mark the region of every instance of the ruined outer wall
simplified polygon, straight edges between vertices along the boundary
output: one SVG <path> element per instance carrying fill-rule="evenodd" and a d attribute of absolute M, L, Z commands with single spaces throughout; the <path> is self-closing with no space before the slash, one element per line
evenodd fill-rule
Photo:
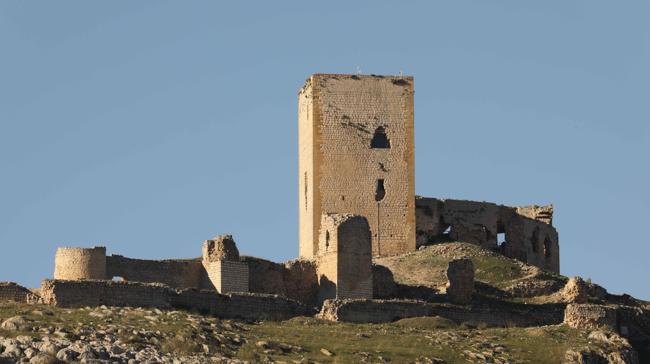
<path fill-rule="evenodd" d="M 5 301 L 12 301 L 24 303 L 38 303 L 39 297 L 28 289 L 13 282 L 0 282 L 0 302 Z"/>
<path fill-rule="evenodd" d="M 325 213 L 351 213 L 367 217 L 372 234 L 372 256 L 406 253 L 415 249 L 414 178 L 413 121 L 413 77 L 396 77 L 316 74 L 311 77 L 299 95 L 299 130 L 300 226 L 300 252 L 302 257 L 312 257 L 317 254 L 316 238 L 320 230 L 320 216 Z M 369 146 L 378 127 L 383 127 L 390 142 L 390 148 L 374 149 Z M 385 196 L 378 202 L 376 196 L 379 179 L 384 181 Z"/>
<path fill-rule="evenodd" d="M 151 260 L 133 259 L 118 255 L 106 256 L 106 272 L 105 276 L 109 279 L 116 277 L 121 277 L 128 281 L 147 282 L 151 283 L 156 282 L 166 284 L 172 287 L 181 288 L 197 288 L 201 287 L 203 271 L 201 259 L 172 260 Z"/>
<path fill-rule="evenodd" d="M 41 287 L 43 303 L 63 307 L 74 307 L 97 306 L 102 305 L 124 307 L 138 307 L 179 308 L 199 311 L 225 318 L 238 318 L 254 320 L 283 320 L 302 315 L 314 315 L 312 309 L 296 301 L 275 295 L 242 293 L 223 295 L 213 291 L 191 289 L 183 290 L 175 290 L 165 285 L 135 282 L 117 282 L 102 280 L 76 281 L 44 280 Z"/>
<path fill-rule="evenodd" d="M 439 237 L 450 226 L 449 234 L 452 239 L 478 245 L 488 249 L 500 250 L 504 255 L 555 272 L 560 272 L 560 262 L 559 239 L 557 231 L 551 224 L 553 209 L 552 205 L 546 206 L 537 206 L 511 207 L 484 202 L 417 197 L 415 201 L 416 209 L 417 235 L 417 241 L 420 246 Z M 497 237 L 498 233 L 504 233 L 506 242 L 501 246 L 497 246 Z"/>
<path fill-rule="evenodd" d="M 275 294 L 280 295 L 306 303 L 315 305 L 317 301 L 318 282 L 317 278 L 315 261 L 309 260 L 293 260 L 283 264 L 269 261 L 264 259 L 253 257 L 243 256 L 242 261 L 249 265 L 249 291 L 256 293 Z"/>
<path fill-rule="evenodd" d="M 106 247 L 79 248 L 63 247 L 57 249 L 55 256 L 55 264 L 54 279 L 67 279 L 71 280 L 82 279 L 106 279 Z"/>
<path fill-rule="evenodd" d="M 116 282 L 104 280 L 88 280 L 84 281 L 62 280 L 43 280 L 40 292 L 43 303 L 63 307 L 74 307 L 97 306 L 103 305 L 114 306 L 157 307 L 163 308 L 170 307 L 169 296 L 173 291 L 167 286 L 160 284 L 133 282 Z"/>

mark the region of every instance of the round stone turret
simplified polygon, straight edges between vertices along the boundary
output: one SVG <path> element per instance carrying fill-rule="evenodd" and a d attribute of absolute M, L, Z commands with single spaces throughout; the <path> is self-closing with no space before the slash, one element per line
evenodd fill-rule
<path fill-rule="evenodd" d="M 66 247 L 58 248 L 55 257 L 55 264 L 54 279 L 70 280 L 98 279 L 102 280 L 106 279 L 106 247 L 101 247 L 82 248 Z"/>

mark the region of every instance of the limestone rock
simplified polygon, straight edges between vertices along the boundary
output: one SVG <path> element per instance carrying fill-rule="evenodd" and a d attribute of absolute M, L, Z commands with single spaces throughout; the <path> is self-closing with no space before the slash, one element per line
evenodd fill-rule
<path fill-rule="evenodd" d="M 21 331 L 25 330 L 29 328 L 28 322 L 26 318 L 22 316 L 14 316 L 4 321 L 0 326 L 0 328 L 10 331 Z"/>
<path fill-rule="evenodd" d="M 220 235 L 211 240 L 206 240 L 203 245 L 203 259 L 210 262 L 221 261 L 239 261 L 240 257 L 238 249 L 232 235 Z"/>
<path fill-rule="evenodd" d="M 467 258 L 463 258 L 450 261 L 446 273 L 448 281 L 446 288 L 446 293 L 449 300 L 454 303 L 461 304 L 466 304 L 470 303 L 474 290 L 474 267 L 472 261 Z"/>

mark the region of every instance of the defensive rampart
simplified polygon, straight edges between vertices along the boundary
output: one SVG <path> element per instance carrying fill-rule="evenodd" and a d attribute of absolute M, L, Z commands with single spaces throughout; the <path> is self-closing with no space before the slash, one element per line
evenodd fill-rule
<path fill-rule="evenodd" d="M 178 288 L 201 288 L 203 269 L 200 258 L 195 259 L 161 260 L 148 260 L 128 258 L 120 255 L 111 255 L 106 258 L 106 279 L 111 279 L 115 277 L 119 277 L 125 280 L 130 281 L 152 283 L 161 283 Z"/>
<path fill-rule="evenodd" d="M 235 318 L 255 320 L 282 320 L 301 315 L 311 315 L 315 313 L 312 309 L 294 300 L 275 295 L 247 293 L 220 294 L 214 291 L 192 289 L 178 290 L 159 283 L 121 282 L 102 280 L 43 280 L 41 288 L 42 303 L 63 307 L 107 306 L 130 307 L 180 308 L 200 311 L 224 318 Z"/>

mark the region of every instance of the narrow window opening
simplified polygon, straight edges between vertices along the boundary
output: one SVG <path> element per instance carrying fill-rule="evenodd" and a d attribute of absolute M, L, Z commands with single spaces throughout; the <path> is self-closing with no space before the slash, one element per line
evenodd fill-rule
<path fill-rule="evenodd" d="M 545 258 L 550 258 L 552 253 L 551 251 L 551 247 L 552 243 L 549 237 L 547 235 L 544 240 L 544 254 Z"/>
<path fill-rule="evenodd" d="M 112 279 L 113 282 L 122 282 L 126 281 L 123 277 L 119 276 L 114 276 Z"/>
<path fill-rule="evenodd" d="M 443 235 L 450 236 L 451 232 L 451 225 L 449 225 L 449 227 L 448 225 L 444 231 L 443 230 Z"/>
<path fill-rule="evenodd" d="M 387 136 L 385 130 L 385 129 L 382 125 L 375 130 L 374 135 L 371 141 L 371 148 L 376 149 L 385 149 L 390 148 L 390 141 Z"/>
<path fill-rule="evenodd" d="M 325 246 L 326 252 L 329 248 L 330 242 L 330 235 L 329 231 L 326 231 L 326 242 Z"/>
<path fill-rule="evenodd" d="M 506 242 L 506 234 L 504 233 L 497 233 L 497 245 L 498 247 L 502 247 Z"/>
<path fill-rule="evenodd" d="M 375 200 L 378 202 L 383 200 L 385 196 L 386 193 L 384 183 L 384 179 L 379 179 L 377 180 L 376 189 Z"/>
<path fill-rule="evenodd" d="M 305 207 L 306 212 L 308 209 L 308 181 L 307 172 L 304 172 L 304 191 Z"/>

